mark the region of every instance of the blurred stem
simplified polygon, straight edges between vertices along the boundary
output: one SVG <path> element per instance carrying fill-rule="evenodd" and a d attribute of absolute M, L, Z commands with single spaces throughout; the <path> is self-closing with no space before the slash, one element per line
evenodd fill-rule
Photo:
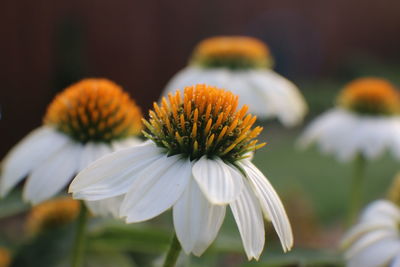
<path fill-rule="evenodd" d="M 363 156 L 359 154 L 354 161 L 354 166 L 352 183 L 351 187 L 350 206 L 348 217 L 348 224 L 350 225 L 354 223 L 357 217 L 361 207 L 362 202 L 364 185 L 365 175 L 366 160 Z"/>
<path fill-rule="evenodd" d="M 80 201 L 80 212 L 77 221 L 77 226 L 75 238 L 72 255 L 71 267 L 79 267 L 83 266 L 83 262 L 85 246 L 86 226 L 88 218 L 88 214 L 86 206 L 83 201 Z"/>
<path fill-rule="evenodd" d="M 163 267 L 173 267 L 175 266 L 181 250 L 181 246 L 177 237 L 175 233 L 174 236 L 170 246 L 166 257 L 164 262 Z"/>

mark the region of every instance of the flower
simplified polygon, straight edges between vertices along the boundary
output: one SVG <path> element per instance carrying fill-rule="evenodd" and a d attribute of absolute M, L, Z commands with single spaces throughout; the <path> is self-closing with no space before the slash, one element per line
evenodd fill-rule
<path fill-rule="evenodd" d="M 272 222 L 280 238 L 284 251 L 291 250 L 293 239 L 290 224 L 280 199 L 264 175 L 248 159 L 248 153 L 264 146 L 253 139 L 262 131 L 261 127 L 252 127 L 257 117 L 247 114 L 247 105 L 238 110 L 238 97 L 230 92 L 205 85 L 198 85 L 194 87 L 186 87 L 182 96 L 179 90 L 174 94 L 170 93 L 168 99 L 163 98 L 161 106 L 154 103 L 154 110 L 150 112 L 150 119 L 144 122 L 147 129 L 144 133 L 150 140 L 141 145 L 113 153 L 95 162 L 78 174 L 71 184 L 69 190 L 75 198 L 87 200 L 99 200 L 120 196 L 124 197 L 118 214 L 129 223 L 139 222 L 149 220 L 172 207 L 174 225 L 178 240 L 187 254 L 201 255 L 216 237 L 225 216 L 226 206 L 230 206 L 240 232 L 248 259 L 258 259 L 264 247 L 264 230 L 263 215 Z"/>
<path fill-rule="evenodd" d="M 306 147 L 313 143 L 317 143 L 322 151 L 329 154 L 332 154 L 342 161 L 349 161 L 359 154 L 367 158 L 372 159 L 376 158 L 382 154 L 385 150 L 390 150 L 396 157 L 400 159 L 400 119 L 399 115 L 400 101 L 399 95 L 396 89 L 386 80 L 375 78 L 360 78 L 350 83 L 343 89 L 338 98 L 338 106 L 328 111 L 320 116 L 307 127 L 300 139 L 300 146 Z"/>
<path fill-rule="evenodd" d="M 276 117 L 286 126 L 293 126 L 299 124 L 302 120 L 307 111 L 306 103 L 298 89 L 295 85 L 283 77 L 271 70 L 272 60 L 269 49 L 262 41 L 252 37 L 234 36 L 221 36 L 206 39 L 201 42 L 194 50 L 190 64 L 173 77 L 166 87 L 163 94 L 165 96 L 179 88 L 181 88 L 199 83 L 205 83 L 217 86 L 223 88 L 230 88 L 232 92 L 240 96 L 240 103 L 249 105 L 250 112 L 262 119 Z"/>
<path fill-rule="evenodd" d="M 342 242 L 342 247 L 345 251 L 345 258 L 349 267 L 373 267 L 396 266 L 400 265 L 400 240 L 399 236 L 400 214 L 400 208 L 393 203 L 387 200 L 377 200 L 367 206 L 357 224 L 351 228 L 345 236 Z"/>
<path fill-rule="evenodd" d="M 28 176 L 24 189 L 23 196 L 26 201 L 36 204 L 46 200 L 57 194 L 68 185 L 74 175 L 94 160 L 120 148 L 140 143 L 136 135 L 140 133 L 142 127 L 140 110 L 119 85 L 105 79 L 85 79 L 67 88 L 57 96 L 49 106 L 42 126 L 34 130 L 14 147 L 3 160 L 1 165 L 0 186 L 0 196 L 4 197 L 9 191 L 25 177 Z"/>
<path fill-rule="evenodd" d="M 68 197 L 61 197 L 55 199 L 46 201 L 37 205 L 32 208 L 28 215 L 26 224 L 27 232 L 31 234 L 35 234 L 40 232 L 62 226 L 70 223 L 74 221 L 77 217 L 80 211 L 80 205 L 79 201 L 72 199 Z"/>
<path fill-rule="evenodd" d="M 11 254 L 9 250 L 3 247 L 0 247 L 0 267 L 9 267 L 11 264 Z"/>

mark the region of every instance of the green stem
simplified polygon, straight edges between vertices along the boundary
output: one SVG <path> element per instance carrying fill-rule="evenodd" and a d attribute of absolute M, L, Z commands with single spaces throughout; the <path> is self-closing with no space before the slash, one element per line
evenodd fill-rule
<path fill-rule="evenodd" d="M 71 267 L 79 267 L 83 266 L 83 260 L 84 256 L 85 244 L 86 226 L 88 218 L 88 214 L 86 206 L 82 200 L 80 203 L 80 212 L 77 221 L 77 226 L 74 244 L 71 262 Z"/>
<path fill-rule="evenodd" d="M 181 250 L 181 246 L 177 237 L 175 233 L 174 236 L 170 246 L 166 257 L 164 262 L 163 267 L 173 267 L 175 266 Z"/>
<path fill-rule="evenodd" d="M 363 186 L 365 178 L 365 174 L 366 160 L 362 155 L 359 155 L 355 158 L 354 163 L 353 178 L 351 187 L 350 206 L 348 217 L 348 221 L 349 225 L 354 223 L 357 217 L 361 207 L 363 195 L 363 190 L 364 186 Z"/>

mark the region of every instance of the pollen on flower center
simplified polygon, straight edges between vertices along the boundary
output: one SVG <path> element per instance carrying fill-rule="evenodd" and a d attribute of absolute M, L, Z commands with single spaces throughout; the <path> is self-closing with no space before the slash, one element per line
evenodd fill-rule
<path fill-rule="evenodd" d="M 52 103 L 49 106 L 43 123 L 55 126 L 58 130 L 70 136 L 74 139 L 83 143 L 90 142 L 108 142 L 140 133 L 142 126 L 141 119 L 142 115 L 140 110 L 133 100 L 124 92 L 120 86 L 106 79 L 85 79 L 72 85 L 56 96 Z"/>
<path fill-rule="evenodd" d="M 4 248 L 0 247 L 0 267 L 6 267 L 10 266 L 11 262 L 11 255 L 10 251 Z"/>
<path fill-rule="evenodd" d="M 200 42 L 193 52 L 192 59 L 192 64 L 207 68 L 218 68 L 223 67 L 233 69 L 240 69 L 263 68 L 271 66 L 272 61 L 268 47 L 261 41 L 255 38 L 239 36 L 223 36 L 217 37 L 209 38 Z"/>
<path fill-rule="evenodd" d="M 75 220 L 79 213 L 80 209 L 80 205 L 79 201 L 66 197 L 62 197 L 54 200 L 50 200 L 33 207 L 29 214 L 28 214 L 26 227 L 29 234 L 35 234 L 44 230 L 48 230 L 57 227 L 65 225 Z"/>
<path fill-rule="evenodd" d="M 257 117 L 247 113 L 248 108 L 245 104 L 240 110 L 237 110 L 238 104 L 238 97 L 228 91 L 205 85 L 197 85 L 190 87 L 186 87 L 183 92 L 183 96 L 178 89 L 175 94 L 169 94 L 167 99 L 163 97 L 161 107 L 154 102 L 154 109 L 149 112 L 150 117 L 149 121 L 143 120 L 147 130 L 143 132 L 147 137 L 155 142 L 158 146 L 165 147 L 168 151 L 169 155 L 182 154 L 192 159 L 197 159 L 205 155 L 209 157 L 217 156 L 229 162 L 233 162 L 247 156 L 246 153 L 253 151 L 265 145 L 265 143 L 257 144 L 258 140 L 253 140 L 262 131 L 262 127 L 257 127 L 251 129 Z"/>
<path fill-rule="evenodd" d="M 383 79 L 373 78 L 361 78 L 347 84 L 341 93 L 338 98 L 338 104 L 345 108 L 361 114 L 380 115 L 391 115 L 399 113 L 400 103 L 400 99 L 399 94 L 393 85 L 389 82 Z"/>

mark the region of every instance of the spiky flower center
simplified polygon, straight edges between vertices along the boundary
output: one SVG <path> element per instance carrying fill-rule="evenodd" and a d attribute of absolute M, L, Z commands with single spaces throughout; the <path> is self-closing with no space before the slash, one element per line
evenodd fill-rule
<path fill-rule="evenodd" d="M 218 68 L 241 69 L 249 69 L 270 67 L 272 65 L 272 61 L 268 47 L 261 41 L 255 38 L 239 36 L 223 36 L 219 37 L 215 37 L 204 40 L 198 44 L 193 53 L 191 63 L 206 68 Z"/>
<path fill-rule="evenodd" d="M 130 136 L 139 134 L 142 129 L 141 119 L 142 115 L 140 110 L 136 104 L 122 88 L 113 82 L 105 79 L 85 79 L 72 85 L 56 96 L 52 103 L 49 106 L 43 123 L 55 126 L 58 130 L 70 136 L 74 139 L 82 143 L 90 142 L 103 142 L 108 143 L 114 140 L 124 138 Z"/>
<path fill-rule="evenodd" d="M 343 90 L 338 97 L 338 104 L 345 108 L 361 114 L 372 115 L 391 115 L 398 114 L 400 110 L 400 98 L 398 92 L 391 83 L 383 79 L 373 78 L 361 78 L 349 83 Z"/>
<path fill-rule="evenodd" d="M 33 207 L 29 214 L 28 214 L 26 227 L 29 234 L 34 234 L 65 225 L 75 220 L 79 213 L 80 209 L 80 205 L 79 201 L 72 199 L 68 197 L 64 197 L 56 199 L 47 201 Z"/>
<path fill-rule="evenodd" d="M 167 99 L 163 97 L 161 107 L 154 102 L 154 109 L 149 112 L 150 117 L 149 121 L 143 120 L 147 130 L 143 132 L 148 138 L 152 140 L 159 146 L 167 149 L 169 155 L 181 154 L 193 160 L 206 155 L 211 158 L 217 156 L 228 162 L 234 162 L 245 157 L 248 152 L 253 151 L 265 145 L 265 143 L 257 144 L 258 140 L 253 140 L 262 131 L 262 127 L 252 127 L 257 117 L 247 113 L 248 107 L 244 106 L 238 111 L 238 97 L 228 91 L 205 85 L 198 85 L 190 87 L 186 87 L 183 92 L 183 96 L 178 89 L 175 94 L 169 94 Z"/>

